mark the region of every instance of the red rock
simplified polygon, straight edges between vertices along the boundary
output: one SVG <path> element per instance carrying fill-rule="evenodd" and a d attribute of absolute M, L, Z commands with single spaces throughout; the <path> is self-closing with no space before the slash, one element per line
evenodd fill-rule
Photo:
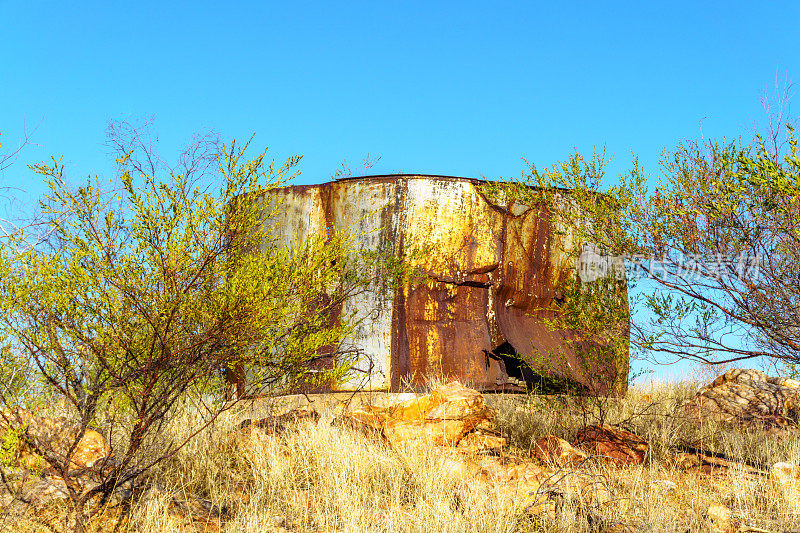
<path fill-rule="evenodd" d="M 601 456 L 620 466 L 638 465 L 643 463 L 647 454 L 648 446 L 645 440 L 634 434 L 626 431 L 605 426 L 590 425 L 583 429 L 576 438 L 575 445 L 579 447 L 593 455 Z"/>
<path fill-rule="evenodd" d="M 567 441 L 551 435 L 548 435 L 538 440 L 535 446 L 534 451 L 535 456 L 540 460 L 546 463 L 552 463 L 561 466 L 576 466 L 586 460 L 588 456 L 585 452 L 574 447 Z"/>

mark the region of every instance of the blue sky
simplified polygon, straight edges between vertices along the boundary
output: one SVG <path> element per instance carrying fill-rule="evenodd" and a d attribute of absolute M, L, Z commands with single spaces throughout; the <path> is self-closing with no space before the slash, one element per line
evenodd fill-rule
<path fill-rule="evenodd" d="M 614 157 L 610 174 L 626 168 L 633 150 L 654 173 L 659 152 L 682 139 L 703 135 L 733 137 L 751 132 L 752 123 L 763 118 L 758 94 L 779 75 L 800 78 L 800 2 L 587 2 L 583 3 L 459 2 L 236 3 L 204 2 L 28 2 L 0 0 L 0 138 L 6 151 L 19 137 L 24 125 L 39 127 L 20 163 L 0 175 L 3 184 L 19 187 L 23 196 L 33 198 L 41 189 L 37 178 L 26 172 L 23 163 L 61 154 L 74 176 L 110 171 L 109 159 L 103 145 L 105 125 L 110 118 L 154 116 L 165 156 L 197 129 L 213 127 L 226 139 L 243 139 L 256 132 L 256 145 L 269 146 L 277 158 L 304 153 L 300 184 L 327 181 L 344 158 L 355 163 L 368 153 L 382 158 L 371 173 L 412 172 L 495 178 L 520 175 L 523 156 L 541 166 L 566 158 L 575 148 L 585 153 L 603 144 Z"/>

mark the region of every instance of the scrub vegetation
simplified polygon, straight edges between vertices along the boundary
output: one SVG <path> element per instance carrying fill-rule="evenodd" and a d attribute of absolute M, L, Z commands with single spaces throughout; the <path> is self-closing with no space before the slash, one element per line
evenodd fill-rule
<path fill-rule="evenodd" d="M 651 451 L 645 464 L 620 468 L 602 465 L 591 473 L 608 487 L 612 500 L 598 514 L 620 529 L 603 529 L 584 512 L 580 500 L 568 500 L 552 520 L 529 515 L 525 510 L 527 495 L 519 495 L 519 505 L 509 508 L 489 506 L 459 496 L 460 476 L 447 466 L 451 452 L 441 448 L 421 448 L 399 452 L 373 436 L 331 422 L 336 412 L 335 405 L 318 420 L 299 422 L 279 434 L 243 430 L 238 425 L 243 415 L 232 411 L 204 428 L 190 443 L 151 471 L 151 489 L 128 509 L 114 506 L 88 523 L 87 530 L 108 531 L 125 512 L 120 530 L 142 532 L 251 531 L 368 531 L 393 532 L 424 531 L 481 532 L 712 531 L 707 511 L 716 504 L 729 508 L 740 531 L 791 531 L 800 526 L 797 494 L 770 479 L 767 469 L 758 470 L 739 465 L 706 472 L 688 469 L 675 460 L 681 444 L 702 440 L 705 447 L 727 456 L 767 465 L 788 461 L 798 465 L 800 450 L 797 439 L 766 436 L 759 430 L 732 432 L 710 422 L 694 429 L 674 415 L 676 407 L 693 396 L 699 384 L 688 382 L 631 387 L 625 397 L 614 399 L 605 416 L 607 423 L 629 429 L 646 439 Z M 586 422 L 569 397 L 491 395 L 486 397 L 495 410 L 501 433 L 510 440 L 510 454 L 532 460 L 533 445 L 541 437 L 554 434 L 570 441 Z M 45 523 L 59 529 L 70 507 L 57 501 L 42 509 L 5 517 L 3 526 L 12 531 L 40 531 Z M 162 430 L 164 439 L 183 439 L 192 428 L 206 425 L 207 413 L 180 406 Z M 220 512 L 200 520 L 175 503 L 190 495 L 200 497 Z M 555 468 L 556 476 L 565 476 L 562 488 L 569 492 L 572 468 Z"/>
<path fill-rule="evenodd" d="M 277 165 L 247 143 L 220 144 L 211 134 L 195 138 L 172 165 L 159 158 L 145 131 L 125 123 L 113 123 L 108 134 L 118 173 L 110 179 L 69 180 L 59 159 L 31 166 L 50 187 L 34 220 L 2 225 L 0 253 L 0 480 L 2 487 L 0 530 L 17 531 L 488 531 L 792 531 L 800 528 L 799 479 L 786 483 L 776 478 L 774 464 L 800 465 L 796 399 L 779 415 L 768 413 L 778 430 L 677 416 L 705 382 L 629 386 L 628 356 L 692 360 L 712 369 L 758 361 L 794 378 L 800 358 L 800 276 L 800 150 L 794 128 L 771 122 L 771 131 L 752 140 L 684 142 L 663 154 L 658 179 L 650 179 L 637 161 L 615 181 L 605 176 L 605 155 L 576 155 L 545 170 L 531 164 L 520 179 L 485 185 L 485 193 L 498 201 L 546 205 L 578 267 L 559 295 L 537 311 L 552 331 L 571 331 L 567 344 L 577 353 L 585 379 L 565 395 L 487 395 L 496 427 L 507 444 L 497 461 L 526 461 L 548 471 L 547 497 L 556 502 L 550 514 L 533 513 L 528 494 L 520 494 L 512 506 L 470 496 L 446 446 L 399 450 L 378 436 L 341 422 L 344 405 L 332 401 L 279 429 L 243 424 L 247 396 L 306 390 L 353 377 L 357 358 L 345 341 L 361 317 L 341 315 L 342 302 L 367 290 L 392 290 L 407 273 L 399 257 L 357 251 L 357 235 L 340 230 L 287 249 L 281 230 L 265 222 L 280 204 L 268 200 L 270 193 L 296 176 L 299 156 Z M 536 443 L 545 436 L 571 441 L 593 424 L 628 431 L 644 439 L 648 452 L 643 463 L 618 468 L 602 461 L 587 471 L 545 463 L 536 454 Z M 602 505 L 586 505 L 576 473 L 608 494 Z M 16 152 L 0 156 L 0 169 L 13 164 Z M 780 387 L 800 390 L 800 383 L 782 379 Z M 621 383 L 613 395 L 606 395 L 609 383 Z"/>
<path fill-rule="evenodd" d="M 177 453 L 197 433 L 232 405 L 232 398 L 284 388 L 310 388 L 346 378 L 352 367 L 341 343 L 357 322 L 354 317 L 339 317 L 342 301 L 373 288 L 371 275 L 393 280 L 393 262 L 381 254 L 356 253 L 355 235 L 343 230 L 309 239 L 292 249 L 282 245 L 282 233 L 269 224 L 271 209 L 280 209 L 265 196 L 296 176 L 297 156 L 279 165 L 267 159 L 265 150 L 250 157 L 249 143 L 221 145 L 212 134 L 195 138 L 171 166 L 159 157 L 146 132 L 127 123 L 111 123 L 108 143 L 116 155 L 117 175 L 109 179 L 90 177 L 76 184 L 67 179 L 60 159 L 31 166 L 31 170 L 44 177 L 49 190 L 41 203 L 41 218 L 6 235 L 0 253 L 0 375 L 0 417 L 5 428 L 27 428 L 45 406 L 57 404 L 71 429 L 63 442 L 35 429 L 19 434 L 25 445 L 63 478 L 75 512 L 75 531 L 83 530 L 85 504 L 97 497 L 104 499 L 118 486 L 135 485 L 153 466 Z M 113 432 L 113 460 L 97 469 L 95 482 L 88 488 L 71 477 L 80 443 L 91 427 L 106 427 Z M 177 405 L 192 406 L 210 416 L 179 439 L 164 433 Z M 238 384 L 235 391 L 227 390 L 225 374 Z"/>

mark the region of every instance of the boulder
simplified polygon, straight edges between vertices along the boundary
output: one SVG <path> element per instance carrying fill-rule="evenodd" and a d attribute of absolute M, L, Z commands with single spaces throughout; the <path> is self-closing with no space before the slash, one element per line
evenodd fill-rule
<path fill-rule="evenodd" d="M 79 442 L 72 459 L 72 465 L 81 468 L 90 468 L 96 465 L 100 460 L 108 458 L 111 454 L 111 450 L 105 438 L 98 432 L 94 430 L 87 429 Z"/>
<path fill-rule="evenodd" d="M 623 430 L 605 426 L 589 425 L 578 433 L 574 444 L 592 455 L 600 456 L 619 466 L 639 465 L 644 462 L 648 451 L 648 446 L 645 440 L 634 434 Z"/>
<path fill-rule="evenodd" d="M 64 457 L 80 430 L 80 426 L 70 422 L 65 418 L 33 417 L 30 422 L 27 429 L 28 433 L 37 443 L 40 448 L 58 457 Z M 103 435 L 92 429 L 86 429 L 73 453 L 70 464 L 70 468 L 90 468 L 96 465 L 101 459 L 105 459 L 111 456 L 111 449 Z"/>
<path fill-rule="evenodd" d="M 695 397 L 683 406 L 684 413 L 697 420 L 709 419 L 717 422 L 746 424 L 750 426 L 759 425 L 779 434 L 795 430 L 797 426 L 794 419 L 800 405 L 800 382 L 782 377 L 771 377 L 762 371 L 751 369 L 733 369 L 718 377 L 710 384 L 700 389 Z"/>
<path fill-rule="evenodd" d="M 27 444 L 22 434 L 33 440 L 40 449 L 56 458 L 65 456 L 82 427 L 64 417 L 50 417 L 32 416 L 28 411 L 20 411 L 18 417 L 6 416 L 9 420 L 20 420 L 17 430 L 11 429 L 17 435 L 10 438 L 6 421 L 0 423 L 1 438 L 8 441 L 5 446 L 13 446 L 15 455 L 12 466 L 35 470 L 48 468 L 47 462 L 34 451 L 33 447 Z M 71 457 L 70 468 L 90 468 L 97 465 L 99 461 L 111 457 L 112 453 L 108 443 L 101 433 L 91 428 L 86 428 Z"/>
<path fill-rule="evenodd" d="M 478 450 L 495 450 L 505 446 L 505 441 L 491 429 L 490 417 L 492 412 L 486 405 L 484 397 L 477 391 L 464 387 L 460 382 L 452 382 L 437 388 L 430 393 L 387 408 L 372 406 L 362 406 L 345 414 L 342 421 L 349 425 L 372 431 L 379 431 L 394 447 L 413 446 L 457 446 L 468 433 L 475 431 L 477 434 L 464 443 L 463 448 Z"/>
<path fill-rule="evenodd" d="M 560 466 L 569 466 L 574 467 L 584 462 L 589 456 L 583 451 L 574 447 L 567 441 L 551 435 L 548 435 L 538 440 L 535 446 L 534 451 L 535 456 L 544 463 L 553 464 Z"/>

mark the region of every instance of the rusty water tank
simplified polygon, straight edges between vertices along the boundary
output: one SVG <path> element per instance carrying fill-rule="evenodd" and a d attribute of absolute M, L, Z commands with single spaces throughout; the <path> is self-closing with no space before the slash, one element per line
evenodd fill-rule
<path fill-rule="evenodd" d="M 287 246 L 338 227 L 350 228 L 359 235 L 359 246 L 366 251 L 389 247 L 399 254 L 413 247 L 427 250 L 413 261 L 428 277 L 426 283 L 408 284 L 388 295 L 366 294 L 347 301 L 342 313 L 368 313 L 349 342 L 362 353 L 362 368 L 371 372 L 357 375 L 352 381 L 336 385 L 336 390 L 397 390 L 424 386 L 428 374 L 458 379 L 480 390 L 519 390 L 524 376 L 507 354 L 516 350 L 538 373 L 585 383 L 595 369 L 582 364 L 564 340 L 569 332 L 552 332 L 543 322 L 540 310 L 563 295 L 562 286 L 576 268 L 574 232 L 565 227 L 557 231 L 546 206 L 500 205 L 489 200 L 482 190 L 483 181 L 458 177 L 402 174 L 354 177 L 321 184 L 284 187 L 270 192 L 280 202 L 278 212 L 265 222 L 278 229 Z M 618 382 L 606 384 L 609 391 L 622 391 L 627 385 L 628 359 L 613 362 Z"/>

